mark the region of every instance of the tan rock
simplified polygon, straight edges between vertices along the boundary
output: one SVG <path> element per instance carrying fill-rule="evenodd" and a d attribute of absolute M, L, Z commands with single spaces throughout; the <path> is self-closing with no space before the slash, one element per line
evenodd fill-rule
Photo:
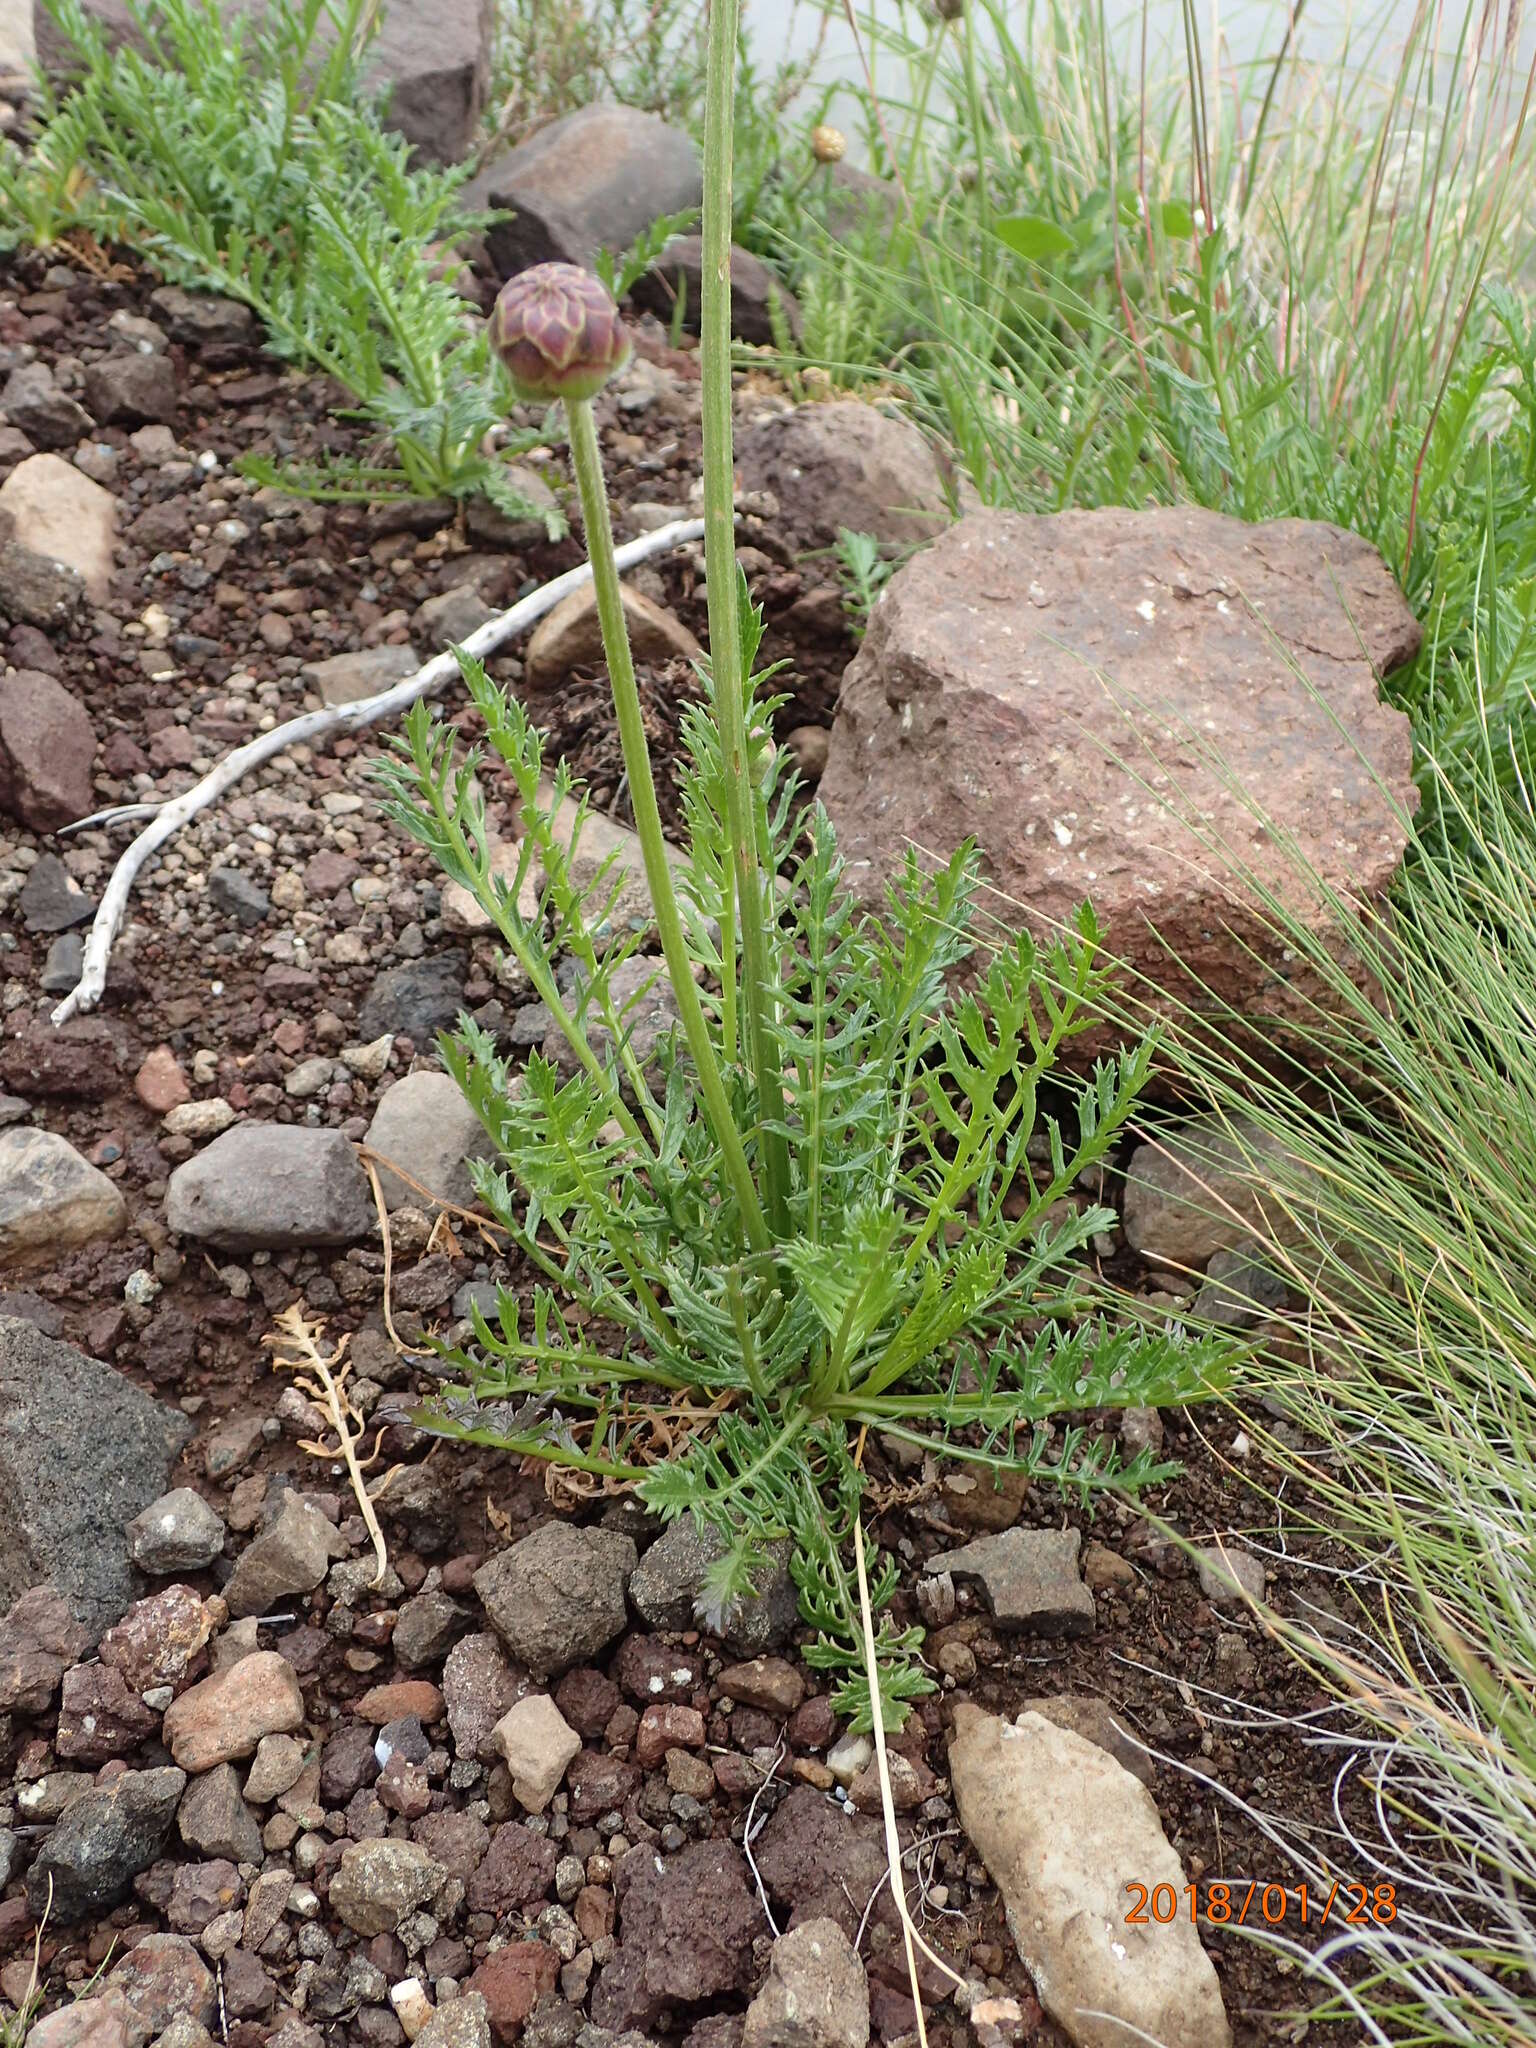
<path fill-rule="evenodd" d="M 29 1126 L 0 1131 L 0 1268 L 19 1263 L 42 1251 L 58 1252 L 99 1238 L 119 1235 L 128 1219 L 125 1202 L 117 1187 L 58 1134 Z"/>
<path fill-rule="evenodd" d="M 559 603 L 536 627 L 526 648 L 524 680 L 527 689 L 535 692 L 557 688 L 574 668 L 603 665 L 604 657 L 594 589 L 590 582 Z M 669 611 L 625 584 L 622 591 L 632 653 L 637 663 L 661 663 L 675 658 L 694 659 L 703 652 L 693 634 Z"/>
<path fill-rule="evenodd" d="M 0 487 L 0 526 L 7 522 L 16 541 L 40 556 L 63 563 L 80 575 L 92 602 L 104 606 L 109 598 L 116 536 L 116 501 L 113 495 L 56 453 L 33 454 L 17 465 Z"/>
<path fill-rule="evenodd" d="M 1300 960 L 1281 961 L 1263 904 L 1228 871 L 1235 861 L 1307 926 L 1326 933 L 1330 917 L 1294 861 L 1291 846 L 1326 884 L 1352 898 L 1377 899 L 1396 873 L 1416 799 L 1408 719 L 1379 700 L 1377 678 L 1414 654 L 1420 631 L 1380 556 L 1362 539 L 1321 524 L 1285 520 L 1256 526 L 1189 507 L 1147 512 L 1104 510 L 1035 517 L 984 511 L 965 518 L 901 569 L 881 594 L 859 653 L 846 672 L 821 791 L 860 894 L 875 905 L 913 843 L 942 857 L 973 835 L 1002 908 L 1038 934 L 1059 932 L 1091 898 L 1109 952 L 1174 1002 L 1229 1003 L 1250 1018 L 1296 1017 L 1324 991 Z M 1104 1040 L 1091 1033 L 1070 1042 L 1073 1060 L 1092 1059 Z"/>
<path fill-rule="evenodd" d="M 521 1805 L 530 1812 L 543 1812 L 582 1746 L 580 1735 L 570 1727 L 553 1700 L 547 1694 L 531 1694 L 516 1702 L 492 1729 L 491 1744 L 504 1759 L 512 1776 L 512 1790 Z"/>
<path fill-rule="evenodd" d="M 1028 1711 L 1014 1725 L 960 1701 L 949 1756 L 952 1787 L 963 1826 L 1002 1896 L 1011 1932 L 1043 2005 L 1080 2048 L 1120 2048 L 1131 2038 L 1179 2044 L 1179 2048 L 1230 2048 L 1231 2036 L 1216 1974 L 1186 1910 L 1165 1923 L 1126 1919 L 1135 1904 L 1126 1880 L 1152 1888 L 1167 1884 L 1180 1899 L 1186 1879 L 1148 1791 L 1103 1748 Z"/>
<path fill-rule="evenodd" d="M 591 886 L 606 861 L 614 860 L 604 885 L 607 892 L 617 891 L 607 921 L 616 928 L 654 928 L 654 915 L 639 839 L 633 831 L 598 812 L 589 812 L 570 862 L 572 878 L 581 889 Z M 551 824 L 557 844 L 568 849 L 576 815 L 576 801 L 567 798 L 556 810 Z M 687 863 L 682 851 L 668 843 L 666 856 L 675 873 Z M 593 902 L 594 913 L 601 904 Z"/>
<path fill-rule="evenodd" d="M 302 1695 L 292 1666 L 276 1651 L 258 1651 L 241 1658 L 238 1663 L 201 1681 L 175 1700 L 165 1714 L 163 1737 L 176 1763 L 181 1769 L 195 1773 L 252 1756 L 264 1735 L 293 1732 L 302 1725 L 304 1714 Z"/>

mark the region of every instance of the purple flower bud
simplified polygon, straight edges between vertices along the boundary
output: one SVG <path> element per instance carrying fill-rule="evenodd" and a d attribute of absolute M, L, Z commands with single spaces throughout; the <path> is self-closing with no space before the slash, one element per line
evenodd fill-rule
<path fill-rule="evenodd" d="M 590 399 L 629 358 L 630 343 L 615 302 L 597 277 L 575 265 L 550 261 L 533 266 L 510 279 L 500 291 L 490 318 L 490 340 L 521 398 Z"/>

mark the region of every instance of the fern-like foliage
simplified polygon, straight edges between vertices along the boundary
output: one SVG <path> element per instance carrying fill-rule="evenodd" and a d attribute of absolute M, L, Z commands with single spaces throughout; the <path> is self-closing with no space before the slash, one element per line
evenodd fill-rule
<path fill-rule="evenodd" d="M 133 244 L 166 279 L 233 298 L 253 309 L 272 353 L 326 374 L 351 397 L 350 413 L 378 436 L 368 458 L 299 467 L 253 457 L 243 467 L 258 481 L 328 499 L 485 495 L 511 518 L 545 518 L 554 539 L 564 527 L 518 492 L 509 462 L 546 435 L 542 429 L 487 452 L 512 403 L 506 378 L 452 281 L 457 243 L 495 216 L 464 211 L 459 192 L 471 170 L 417 164 L 405 140 L 385 130 L 366 79 L 366 48 L 378 21 L 373 0 L 274 0 L 256 15 L 220 7 L 215 0 L 129 0 L 137 41 L 114 51 L 79 0 L 47 0 L 79 62 L 61 102 L 50 108 L 30 156 L 0 155 L 1 233 L 45 242 L 72 225 Z"/>
<path fill-rule="evenodd" d="M 755 1174 L 766 1174 L 770 1146 L 789 1162 L 782 1228 L 754 1251 L 677 1042 L 643 1065 L 629 1042 L 626 963 L 637 943 L 607 919 L 617 875 L 575 881 L 582 819 L 564 766 L 548 771 L 538 731 L 472 661 L 462 663 L 486 747 L 461 754 L 453 731 L 418 704 L 380 773 L 390 814 L 480 903 L 552 1014 L 565 1056 L 511 1071 L 486 1033 L 467 1019 L 443 1051 L 497 1155 L 474 1169 L 480 1195 L 540 1277 L 530 1309 L 505 1296 L 496 1322 L 476 1315 L 474 1343 L 447 1356 L 459 1383 L 422 1413 L 423 1426 L 629 1482 L 666 1519 L 691 1514 L 719 1538 L 700 1613 L 717 1623 L 787 1548 L 815 1664 L 836 1675 L 838 1710 L 864 1728 L 877 1710 L 865 1672 L 849 1539 L 866 1493 L 861 1451 L 872 1431 L 892 1445 L 1023 1473 L 1086 1501 L 1168 1476 L 1145 1456 L 1130 1463 L 1083 1418 L 1098 1408 L 1190 1401 L 1220 1380 L 1223 1353 L 1207 1340 L 1110 1326 L 1079 1311 L 1072 1284 L 1086 1243 L 1110 1215 L 1063 1199 L 1115 1144 L 1147 1073 L 1149 1047 L 1099 1062 L 1085 1081 L 1063 1079 L 1061 1048 L 1091 1022 L 1102 983 L 1092 914 L 1048 948 L 1022 938 L 980 957 L 971 924 L 979 863 L 968 846 L 935 872 L 910 855 L 877 917 L 853 900 L 826 812 L 798 807 L 758 675 L 745 685 L 753 819 L 765 870 L 778 878 L 768 1030 L 778 1054 L 782 1114 L 759 1102 L 738 996 L 743 970 L 715 682 L 702 671 L 702 696 L 684 718 L 682 910 L 733 1112 Z M 919 1635 L 890 1616 L 897 1566 L 888 1556 L 874 1560 L 879 1706 L 888 1726 L 929 1686 Z M 498 763 L 516 785 L 526 836 L 515 878 L 495 877 L 479 781 Z M 1070 1097 L 1070 1118 L 1039 1114 L 1045 1082 Z M 762 625 L 741 590 L 744 638 L 755 658 Z M 580 959 L 579 998 L 555 974 L 562 952 Z M 668 1417 L 670 1456 L 657 1461 L 650 1423 Z M 542 876 L 537 913 L 527 909 L 526 883 Z"/>

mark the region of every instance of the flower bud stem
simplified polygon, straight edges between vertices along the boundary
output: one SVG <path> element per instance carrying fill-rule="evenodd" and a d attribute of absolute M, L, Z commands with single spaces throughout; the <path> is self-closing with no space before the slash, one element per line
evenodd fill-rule
<path fill-rule="evenodd" d="M 705 540 L 710 664 L 725 764 L 726 811 L 742 947 L 742 1000 L 760 1120 L 769 1127 L 763 1136 L 765 1202 L 775 1235 L 787 1231 L 788 1147 L 781 1133 L 786 1110 L 772 1012 L 777 1000 L 768 905 L 771 879 L 763 873 L 758 824 L 759 799 L 752 785 L 748 748 L 748 678 L 744 677 L 735 546 L 730 265 L 732 230 L 735 71 L 739 11 L 738 0 L 710 0 L 708 11 L 702 233 L 700 362 Z"/>
<path fill-rule="evenodd" d="M 608 503 L 592 403 L 585 399 L 566 401 L 572 459 L 581 504 L 597 608 L 637 832 L 667 970 L 705 1106 L 752 1250 L 765 1251 L 770 1241 L 749 1164 L 736 1126 L 694 979 L 660 819 L 616 564 Z"/>

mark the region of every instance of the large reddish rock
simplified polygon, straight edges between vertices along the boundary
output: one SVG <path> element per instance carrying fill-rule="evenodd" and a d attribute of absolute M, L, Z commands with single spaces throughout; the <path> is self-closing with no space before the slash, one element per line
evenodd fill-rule
<path fill-rule="evenodd" d="M 642 1845 L 626 1855 L 618 1870 L 620 1946 L 602 1971 L 592 1993 L 591 2014 L 594 2024 L 617 2031 L 653 2029 L 664 2011 L 700 2006 L 704 2001 L 744 1994 L 754 1975 L 753 1942 L 767 1928 L 744 1856 L 730 1841 L 692 1842 L 671 1859 L 662 1859 L 650 1845 Z"/>
<path fill-rule="evenodd" d="M 859 894 L 875 905 L 912 845 L 939 858 L 973 835 L 996 892 L 987 907 L 1044 933 L 1059 929 L 1090 898 L 1108 950 L 1176 1000 L 1228 1003 L 1249 1019 L 1284 1019 L 1321 993 L 1295 961 L 1282 961 L 1258 902 L 1223 866 L 1223 849 L 1258 885 L 1314 927 L 1323 914 L 1290 848 L 1331 888 L 1357 898 L 1378 898 L 1397 870 L 1415 800 L 1408 719 L 1379 700 L 1378 681 L 1417 652 L 1420 630 L 1381 558 L 1366 541 L 1330 525 L 1290 520 L 1253 526 L 1201 509 L 1025 516 L 987 511 L 967 517 L 891 579 L 844 681 L 821 791 Z"/>
<path fill-rule="evenodd" d="M 21 669 L 0 678 L 0 810 L 37 832 L 50 832 L 89 813 L 93 806 L 93 766 L 97 739 L 85 706 L 56 680 L 40 671 Z"/>

